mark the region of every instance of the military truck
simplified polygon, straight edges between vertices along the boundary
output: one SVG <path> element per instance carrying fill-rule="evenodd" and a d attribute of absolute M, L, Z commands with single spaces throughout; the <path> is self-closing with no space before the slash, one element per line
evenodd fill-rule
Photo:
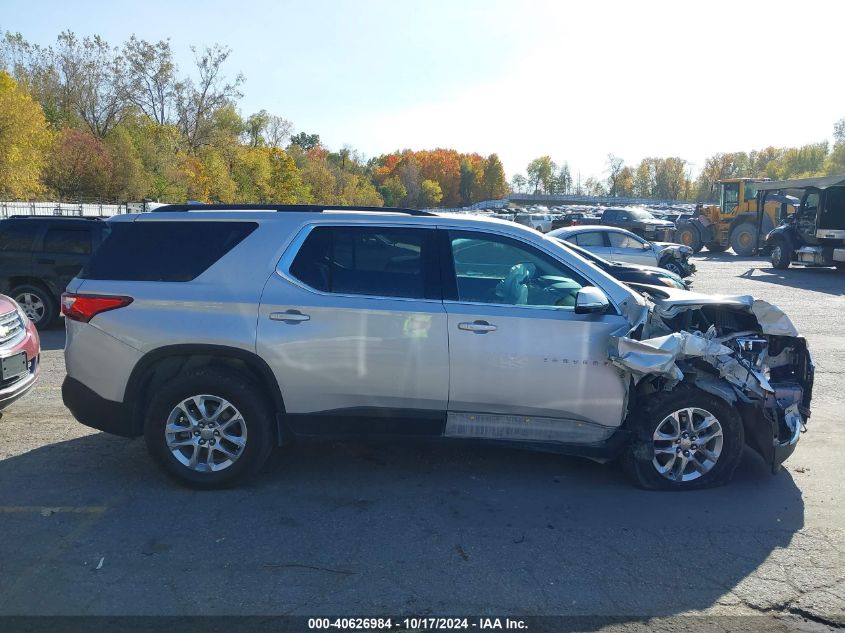
<path fill-rule="evenodd" d="M 845 175 L 824 177 L 765 182 L 757 186 L 758 208 L 765 208 L 768 198 L 786 193 L 800 195 L 800 205 L 795 213 L 787 217 L 767 235 L 764 248 L 770 255 L 773 268 L 786 269 L 793 263 L 805 266 L 832 266 L 845 271 Z M 758 213 L 758 228 L 764 225 L 764 214 Z"/>
<path fill-rule="evenodd" d="M 711 252 L 722 252 L 730 248 L 739 256 L 750 256 L 758 246 L 761 239 L 784 218 L 794 212 L 798 202 L 796 198 L 781 194 L 772 194 L 766 197 L 764 212 L 762 216 L 762 233 L 757 227 L 757 194 L 760 184 L 768 181 L 767 179 L 733 178 L 719 181 L 720 189 L 720 200 L 718 205 L 706 205 L 699 203 L 692 217 L 679 222 L 675 240 L 690 247 L 696 252 L 705 247 Z"/>

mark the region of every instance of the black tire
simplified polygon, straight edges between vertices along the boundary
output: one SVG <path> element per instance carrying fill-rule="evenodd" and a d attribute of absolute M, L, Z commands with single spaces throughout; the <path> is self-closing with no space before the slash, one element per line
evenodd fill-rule
<path fill-rule="evenodd" d="M 744 431 L 742 421 L 736 410 L 724 400 L 694 387 L 682 385 L 671 391 L 651 395 L 647 403 L 637 415 L 632 414 L 631 428 L 635 436 L 622 458 L 623 466 L 636 485 L 649 490 L 687 490 L 713 487 L 728 483 L 741 460 L 744 447 Z M 658 455 L 655 451 L 654 433 L 673 413 L 686 408 L 699 409 L 715 417 L 722 429 L 722 441 L 721 452 L 708 472 L 686 481 L 671 479 L 659 473 L 655 461 L 664 460 L 665 453 Z M 686 466 L 682 474 L 696 470 L 691 466 Z M 691 449 L 687 452 L 702 456 L 700 452 Z M 661 445 L 673 446 L 673 442 L 665 441 Z M 703 417 L 695 413 L 700 425 Z M 683 442 L 693 441 L 686 437 Z"/>
<path fill-rule="evenodd" d="M 753 224 L 745 222 L 736 226 L 731 232 L 730 238 L 731 246 L 736 254 L 740 256 L 752 256 L 757 238 L 757 231 Z"/>
<path fill-rule="evenodd" d="M 42 287 L 37 285 L 26 284 L 15 287 L 10 294 L 24 309 L 28 314 L 38 330 L 45 330 L 54 324 L 58 316 L 58 305 L 52 294 Z"/>
<path fill-rule="evenodd" d="M 720 253 L 726 251 L 729 247 L 718 242 L 711 242 L 705 245 L 709 252 Z"/>
<path fill-rule="evenodd" d="M 778 239 L 773 244 L 771 250 L 771 263 L 774 268 L 783 270 L 789 268 L 791 261 L 791 257 L 789 248 L 786 242 L 782 239 Z"/>
<path fill-rule="evenodd" d="M 680 225 L 676 232 L 676 237 L 675 241 L 680 244 L 688 246 L 696 253 L 700 252 L 703 247 L 703 242 L 700 229 L 694 224 L 687 222 Z"/>
<path fill-rule="evenodd" d="M 201 368 L 177 377 L 158 390 L 146 411 L 144 432 L 148 450 L 167 472 L 182 483 L 194 488 L 207 489 L 226 487 L 256 474 L 272 451 L 274 432 L 274 415 L 265 395 L 255 383 L 238 373 L 214 368 Z M 165 430 L 169 417 L 176 407 L 185 400 L 197 395 L 205 395 L 225 399 L 241 414 L 246 439 L 242 449 L 231 448 L 237 446 L 221 438 L 219 432 L 213 432 L 219 439 L 204 439 L 204 434 L 195 440 L 205 442 L 204 446 L 193 450 L 193 444 L 184 447 L 185 452 L 198 452 L 200 462 L 210 453 L 214 453 L 213 461 L 220 459 L 220 464 L 224 463 L 222 448 L 237 453 L 237 458 L 220 470 L 200 472 L 180 462 L 168 446 Z M 193 432 L 173 434 L 174 439 L 193 442 Z M 209 444 L 217 442 L 216 448 L 209 450 Z M 224 416 L 232 413 L 223 410 Z M 240 431 L 240 424 L 234 431 Z"/>

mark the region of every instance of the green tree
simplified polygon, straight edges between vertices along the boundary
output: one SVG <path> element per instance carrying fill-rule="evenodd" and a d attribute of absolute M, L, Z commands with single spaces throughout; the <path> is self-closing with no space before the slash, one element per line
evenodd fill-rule
<path fill-rule="evenodd" d="M 120 126 L 113 128 L 105 140 L 112 166 L 109 181 L 107 197 L 113 200 L 124 201 L 138 201 L 145 197 L 150 187 L 149 176 L 146 172 L 138 151 L 134 144 L 130 133 L 126 128 Z"/>
<path fill-rule="evenodd" d="M 320 138 L 319 134 L 309 134 L 305 132 L 301 132 L 291 137 L 290 141 L 291 145 L 295 145 L 306 151 L 320 146 Z"/>
<path fill-rule="evenodd" d="M 0 70 L 0 194 L 7 198 L 23 198 L 38 195 L 43 189 L 40 179 L 46 160 L 51 138 L 42 108 L 4 71 Z"/>
<path fill-rule="evenodd" d="M 527 167 L 528 180 L 533 193 L 551 193 L 554 187 L 553 178 L 555 172 L 557 168 L 550 156 L 546 155 L 535 159 L 530 162 Z"/>
<path fill-rule="evenodd" d="M 619 189 L 619 177 L 624 165 L 624 161 L 623 159 L 612 154 L 608 154 L 607 164 L 608 168 L 607 191 L 609 196 L 614 197 L 620 196 Z"/>
<path fill-rule="evenodd" d="M 392 175 L 384 180 L 378 189 L 378 191 L 382 197 L 385 205 L 393 207 L 403 204 L 408 194 L 408 193 L 398 176 Z"/>
<path fill-rule="evenodd" d="M 437 206 L 441 201 L 443 197 L 443 194 L 439 183 L 433 180 L 423 180 L 420 187 L 420 192 L 418 202 L 418 208 L 432 208 Z"/>
<path fill-rule="evenodd" d="M 505 198 L 508 194 L 508 185 L 503 165 L 497 154 L 494 153 L 489 155 L 484 166 L 482 182 L 483 182 L 483 192 L 484 198 L 489 200 Z"/>

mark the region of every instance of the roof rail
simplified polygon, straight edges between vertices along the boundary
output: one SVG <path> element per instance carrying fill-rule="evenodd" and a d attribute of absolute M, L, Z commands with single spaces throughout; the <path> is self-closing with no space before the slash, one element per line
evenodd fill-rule
<path fill-rule="evenodd" d="M 98 216 L 87 216 L 67 215 L 45 214 L 38 214 L 34 215 L 30 214 L 13 214 L 1 219 L 39 219 L 43 220 L 45 219 L 54 220 L 58 219 L 65 220 L 89 220 L 104 221 L 106 217 Z"/>
<path fill-rule="evenodd" d="M 345 211 L 354 212 L 361 211 L 381 213 L 398 213 L 416 216 L 434 216 L 435 214 L 423 210 L 392 207 L 327 205 L 296 205 L 274 204 L 246 204 L 227 203 L 223 204 L 172 204 L 158 207 L 150 211 L 151 213 L 172 212 L 243 210 L 312 213 L 321 213 L 327 211 Z"/>

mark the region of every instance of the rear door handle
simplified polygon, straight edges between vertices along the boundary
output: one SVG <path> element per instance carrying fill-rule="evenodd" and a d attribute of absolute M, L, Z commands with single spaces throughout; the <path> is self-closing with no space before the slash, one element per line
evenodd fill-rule
<path fill-rule="evenodd" d="M 480 333 L 492 332 L 497 330 L 497 326 L 490 324 L 486 321 L 481 320 L 477 320 L 473 322 L 462 322 L 458 323 L 458 328 L 462 330 Z"/>
<path fill-rule="evenodd" d="M 304 314 L 298 311 L 293 310 L 289 310 L 285 312 L 274 312 L 269 315 L 270 319 L 276 321 L 280 321 L 292 323 L 304 322 L 310 320 L 310 315 Z"/>

